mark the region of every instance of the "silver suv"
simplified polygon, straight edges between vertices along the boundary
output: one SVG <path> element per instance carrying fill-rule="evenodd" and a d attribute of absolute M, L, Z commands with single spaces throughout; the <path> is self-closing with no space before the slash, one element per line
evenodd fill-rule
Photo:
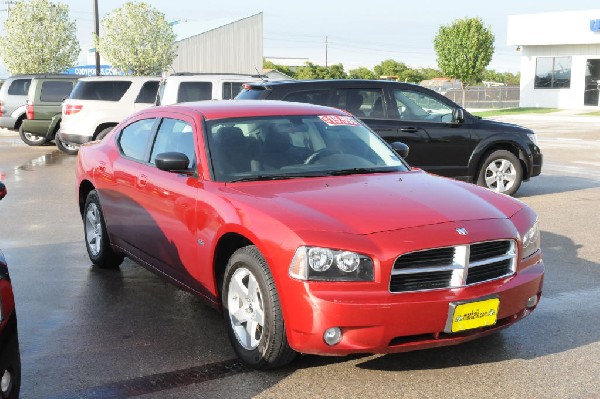
<path fill-rule="evenodd" d="M 0 89 L 0 127 L 9 129 L 18 130 L 21 125 L 22 120 L 26 118 L 26 103 L 29 88 L 32 80 L 36 75 L 15 75 L 8 78 L 4 83 Z"/>

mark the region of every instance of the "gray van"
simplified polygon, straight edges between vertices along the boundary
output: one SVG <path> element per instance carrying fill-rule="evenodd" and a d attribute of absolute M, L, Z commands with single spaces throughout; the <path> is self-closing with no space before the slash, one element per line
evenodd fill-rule
<path fill-rule="evenodd" d="M 0 127 L 9 129 L 18 130 L 21 125 L 22 120 L 26 118 L 26 104 L 28 92 L 32 78 L 37 75 L 15 75 L 8 78 L 4 83 L 0 89 Z"/>

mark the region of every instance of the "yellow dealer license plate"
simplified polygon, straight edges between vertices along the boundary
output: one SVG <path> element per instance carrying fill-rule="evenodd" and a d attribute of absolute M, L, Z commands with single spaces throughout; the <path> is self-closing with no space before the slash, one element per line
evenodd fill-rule
<path fill-rule="evenodd" d="M 457 332 L 494 325 L 497 320 L 497 315 L 499 307 L 499 298 L 485 299 L 487 300 L 450 305 L 448 322 L 446 328 L 446 332 Z"/>

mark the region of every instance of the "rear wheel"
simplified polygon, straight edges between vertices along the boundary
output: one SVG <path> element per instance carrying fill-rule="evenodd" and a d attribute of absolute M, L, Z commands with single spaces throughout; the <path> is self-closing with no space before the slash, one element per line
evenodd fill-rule
<path fill-rule="evenodd" d="M 54 140 L 56 145 L 59 150 L 69 155 L 75 155 L 77 154 L 79 150 L 79 146 L 74 144 L 66 143 L 61 140 L 57 133 Z"/>
<path fill-rule="evenodd" d="M 518 158 L 510 152 L 505 150 L 498 150 L 489 154 L 486 158 L 481 167 L 478 175 L 477 184 L 507 195 L 513 195 L 519 188 L 522 182 L 523 176 L 523 172 L 521 164 Z"/>
<path fill-rule="evenodd" d="M 262 255 L 255 246 L 248 246 L 239 249 L 231 257 L 226 268 L 222 292 L 222 302 L 230 339 L 237 354 L 244 363 L 255 369 L 264 369 L 282 366 L 292 361 L 296 354 L 288 345 L 282 313 L 277 292 L 272 275 Z"/>
<path fill-rule="evenodd" d="M 83 214 L 84 220 L 84 227 L 86 247 L 90 260 L 97 266 L 103 268 L 116 268 L 125 260 L 123 255 L 114 251 L 110 244 L 106 227 L 97 191 L 93 190 L 88 195 L 86 201 Z"/>
<path fill-rule="evenodd" d="M 46 137 L 42 136 L 37 136 L 25 131 L 22 124 L 19 128 L 19 134 L 23 142 L 30 146 L 39 146 L 44 145 L 47 141 Z"/>

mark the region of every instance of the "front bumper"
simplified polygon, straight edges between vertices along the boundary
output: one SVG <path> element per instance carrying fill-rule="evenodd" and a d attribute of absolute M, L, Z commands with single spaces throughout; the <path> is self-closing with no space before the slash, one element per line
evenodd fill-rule
<path fill-rule="evenodd" d="M 354 353 L 385 353 L 402 352 L 456 344 L 484 336 L 511 325 L 529 314 L 536 306 L 526 307 L 527 300 L 534 295 L 540 297 L 543 283 L 544 265 L 541 259 L 536 263 L 520 271 L 511 277 L 462 288 L 392 294 L 388 292 L 353 292 L 333 291 L 325 285 L 317 289 L 309 283 L 305 283 L 305 301 L 298 301 L 295 313 L 286 330 L 290 346 L 298 352 L 325 355 L 344 355 Z M 444 333 L 451 303 L 480 300 L 490 296 L 499 297 L 500 303 L 496 325 L 455 333 Z M 342 339 L 337 345 L 329 346 L 323 340 L 324 331 L 332 327 L 339 327 L 342 331 Z"/>
<path fill-rule="evenodd" d="M 543 156 L 540 152 L 533 154 L 532 159 L 532 165 L 530 177 L 532 177 L 540 175 L 541 173 L 543 162 Z"/>
<path fill-rule="evenodd" d="M 74 134 L 66 134 L 62 132 L 58 133 L 59 138 L 63 143 L 74 144 L 78 144 L 78 145 L 87 143 L 88 142 L 92 141 L 92 137 Z"/>

